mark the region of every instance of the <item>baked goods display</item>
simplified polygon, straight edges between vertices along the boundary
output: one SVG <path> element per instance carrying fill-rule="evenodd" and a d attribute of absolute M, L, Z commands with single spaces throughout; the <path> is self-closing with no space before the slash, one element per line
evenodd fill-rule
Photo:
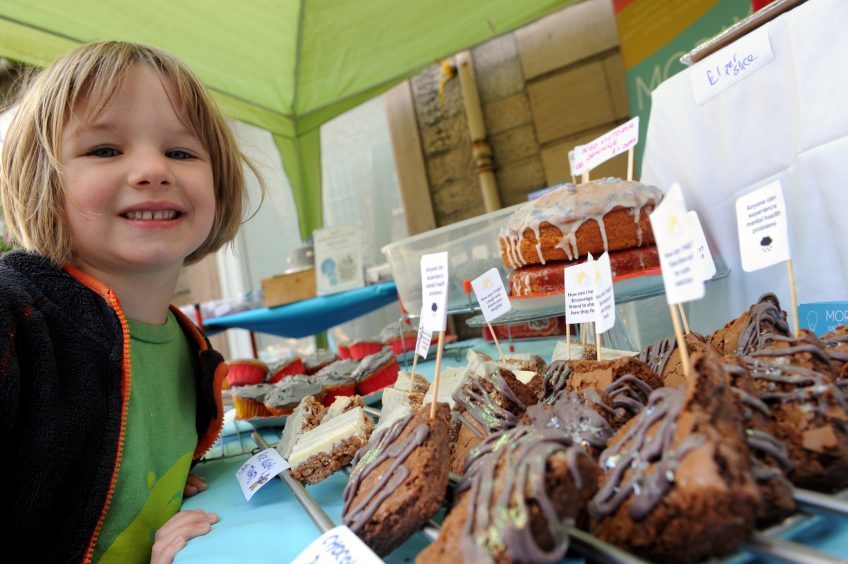
<path fill-rule="evenodd" d="M 273 366 L 269 368 L 269 373 L 267 379 L 268 383 L 276 383 L 288 376 L 302 374 L 306 373 L 304 362 L 299 356 L 293 356 L 282 360 Z"/>
<path fill-rule="evenodd" d="M 314 352 L 305 356 L 303 359 L 304 371 L 305 374 L 310 375 L 317 373 L 317 372 L 340 358 L 336 353 L 326 349 L 319 349 Z"/>
<path fill-rule="evenodd" d="M 596 256 L 608 250 L 615 275 L 622 276 L 657 266 L 659 262 L 648 217 L 663 196 L 659 189 L 636 182 L 607 178 L 577 185 L 567 184 L 524 205 L 513 213 L 501 229 L 499 239 L 502 259 L 507 268 L 514 269 L 509 276 L 509 289 L 515 297 L 562 290 L 563 267 L 585 260 L 588 254 Z"/>
<path fill-rule="evenodd" d="M 357 393 L 364 396 L 389 386 L 395 382 L 399 370 L 399 366 L 395 357 L 390 348 L 385 347 L 378 352 L 364 357 L 351 375 L 356 382 Z"/>
<path fill-rule="evenodd" d="M 228 370 L 226 379 L 231 386 L 242 386 L 259 384 L 263 382 L 268 371 L 268 366 L 260 360 L 256 359 L 236 359 L 228 362 Z"/>

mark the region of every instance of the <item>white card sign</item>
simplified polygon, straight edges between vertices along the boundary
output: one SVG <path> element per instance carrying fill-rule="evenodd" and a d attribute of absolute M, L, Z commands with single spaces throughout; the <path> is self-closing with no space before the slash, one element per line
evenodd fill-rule
<path fill-rule="evenodd" d="M 791 259 L 788 238 L 788 224 L 785 203 L 780 181 L 777 180 L 736 200 L 736 210 L 742 267 L 748 273 Z"/>
<path fill-rule="evenodd" d="M 421 317 L 419 317 L 419 325 L 416 343 L 416 352 L 421 358 L 426 359 L 428 355 L 430 345 L 432 336 L 432 332 L 424 328 L 420 318 L 424 316 L 424 308 L 422 307 Z"/>
<path fill-rule="evenodd" d="M 649 217 L 659 253 L 660 263 L 668 304 L 678 304 L 702 298 L 705 292 L 702 276 L 702 268 L 696 255 L 696 247 L 679 184 L 675 184 Z"/>
<path fill-rule="evenodd" d="M 274 448 L 268 448 L 251 457 L 236 472 L 236 477 L 246 500 L 250 500 L 256 492 L 273 478 L 291 466 Z"/>
<path fill-rule="evenodd" d="M 482 313 L 486 321 L 490 322 L 511 310 L 511 304 L 504 286 L 498 269 L 493 267 L 482 275 L 472 280 L 471 284 L 478 302 L 481 307 Z"/>
<path fill-rule="evenodd" d="M 687 217 L 689 221 L 691 233 L 694 239 L 696 248 L 696 257 L 701 266 L 702 278 L 705 282 L 709 280 L 716 274 L 716 267 L 701 224 L 697 212 L 691 210 L 687 212 Z"/>
<path fill-rule="evenodd" d="M 702 105 L 723 91 L 748 77 L 774 60 L 775 56 L 770 45 L 768 26 L 763 26 L 749 33 L 722 49 L 700 61 L 688 71 L 695 100 L 698 105 Z"/>
<path fill-rule="evenodd" d="M 446 324 L 446 313 L 448 282 L 448 252 L 441 252 L 421 256 L 422 305 L 421 324 L 427 331 L 444 331 Z"/>
<path fill-rule="evenodd" d="M 597 283 L 595 290 L 596 311 L 595 330 L 599 334 L 607 331 L 613 327 L 615 323 L 615 305 L 612 274 L 609 254 L 605 252 L 594 262 L 597 273 L 596 279 Z"/>
<path fill-rule="evenodd" d="M 565 316 L 567 324 L 588 323 L 596 322 L 595 292 L 597 271 L 589 254 L 589 261 L 573 266 L 564 269 Z"/>
<path fill-rule="evenodd" d="M 606 161 L 630 149 L 638 143 L 639 133 L 639 117 L 637 116 L 587 144 L 576 146 L 573 151 L 573 155 L 569 152 L 569 160 L 572 175 L 577 176 L 587 173 Z"/>
<path fill-rule="evenodd" d="M 383 562 L 360 538 L 347 527 L 343 525 L 329 530 L 314 541 L 291 562 L 294 564 L 379 564 Z"/>
<path fill-rule="evenodd" d="M 354 226 L 343 226 L 315 230 L 313 234 L 314 246 L 314 253 L 317 295 L 327 295 L 363 287 L 365 283 L 362 257 L 361 230 Z"/>

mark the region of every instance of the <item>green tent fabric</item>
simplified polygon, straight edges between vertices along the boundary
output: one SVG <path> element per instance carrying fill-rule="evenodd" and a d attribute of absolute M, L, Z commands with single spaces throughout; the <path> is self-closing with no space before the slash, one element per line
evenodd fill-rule
<path fill-rule="evenodd" d="M 120 39 L 155 45 L 180 56 L 202 78 L 228 116 L 267 129 L 273 135 L 291 185 L 304 239 L 322 224 L 319 125 L 395 85 L 434 61 L 519 27 L 575 0 L 127 0 L 3 0 L 0 4 L 0 56 L 40 66 L 82 43 L 102 39 Z"/>

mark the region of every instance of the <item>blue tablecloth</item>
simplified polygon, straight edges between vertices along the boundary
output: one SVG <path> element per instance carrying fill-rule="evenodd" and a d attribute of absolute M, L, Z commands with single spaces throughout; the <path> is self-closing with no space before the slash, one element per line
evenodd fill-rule
<path fill-rule="evenodd" d="M 368 313 L 393 302 L 398 299 L 395 282 L 386 282 L 375 285 L 327 296 L 323 296 L 271 308 L 262 308 L 204 320 L 204 330 L 211 335 L 227 329 L 238 328 L 290 338 L 300 338 L 315 334 Z"/>

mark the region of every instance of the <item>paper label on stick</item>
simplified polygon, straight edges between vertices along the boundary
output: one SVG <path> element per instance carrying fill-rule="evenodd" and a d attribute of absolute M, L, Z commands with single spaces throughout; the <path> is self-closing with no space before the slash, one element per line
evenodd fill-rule
<path fill-rule="evenodd" d="M 599 334 L 605 332 L 612 328 L 615 323 L 615 304 L 612 275 L 609 254 L 605 251 L 594 264 L 597 272 L 596 280 L 597 284 L 595 291 L 596 308 L 595 331 Z"/>
<path fill-rule="evenodd" d="M 441 252 L 421 256 L 422 305 L 421 326 L 430 331 L 444 331 L 446 324 L 446 312 L 448 285 L 448 252 Z"/>
<path fill-rule="evenodd" d="M 565 268 L 564 273 L 565 317 L 568 324 L 596 322 L 596 308 L 595 299 L 596 277 L 598 273 L 590 256 L 590 260 L 584 263 Z"/>
<path fill-rule="evenodd" d="M 775 57 L 770 44 L 768 27 L 764 26 L 749 33 L 697 63 L 688 71 L 695 101 L 698 105 L 702 105 L 725 90 L 742 81 L 773 61 Z"/>
<path fill-rule="evenodd" d="M 702 267 L 697 257 L 695 240 L 691 232 L 690 224 L 679 185 L 675 184 L 649 217 L 659 253 L 660 262 L 667 300 L 669 304 L 678 304 L 702 298 L 705 292 L 702 276 Z"/>
<path fill-rule="evenodd" d="M 575 146 L 573 154 L 569 153 L 569 161 L 571 168 L 571 175 L 576 176 L 581 175 L 590 171 L 606 161 L 630 149 L 638 143 L 639 133 L 639 117 L 637 116 L 587 144 Z"/>
<path fill-rule="evenodd" d="M 343 525 L 329 530 L 314 541 L 291 562 L 294 564 L 381 564 L 382 560 L 354 533 L 347 527 Z"/>
<path fill-rule="evenodd" d="M 788 238 L 788 224 L 785 203 L 780 181 L 777 180 L 736 200 L 736 210 L 742 268 L 748 273 L 791 259 Z"/>
<path fill-rule="evenodd" d="M 716 267 L 706 240 L 705 235 L 698 216 L 694 210 L 690 210 L 686 214 L 690 224 L 691 233 L 695 242 L 696 252 L 696 257 L 701 266 L 702 278 L 705 281 L 712 279 L 716 272 Z"/>
<path fill-rule="evenodd" d="M 423 359 L 427 359 L 432 336 L 432 332 L 424 328 L 422 323 L 419 323 L 418 333 L 416 343 L 416 353 Z M 424 309 L 422 306 L 422 317 L 424 313 Z"/>
<path fill-rule="evenodd" d="M 273 448 L 268 448 L 251 457 L 235 473 L 245 499 L 249 501 L 259 489 L 283 471 L 290 468 L 288 462 Z"/>
<path fill-rule="evenodd" d="M 471 283 L 477 300 L 481 307 L 482 313 L 486 321 L 490 322 L 511 310 L 511 304 L 497 268 L 491 268 L 482 275 L 474 279 Z"/>

